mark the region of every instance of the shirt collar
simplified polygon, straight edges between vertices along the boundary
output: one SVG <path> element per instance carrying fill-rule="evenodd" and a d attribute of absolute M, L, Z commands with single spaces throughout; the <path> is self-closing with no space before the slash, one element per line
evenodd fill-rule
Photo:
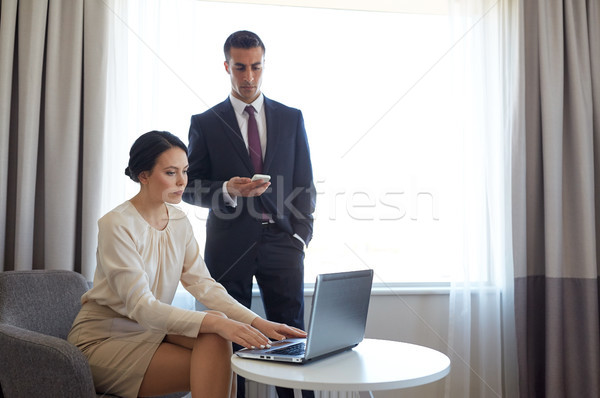
<path fill-rule="evenodd" d="M 257 113 L 261 113 L 260 112 L 264 103 L 264 96 L 262 91 L 255 101 L 250 104 L 247 104 L 230 94 L 229 97 L 233 107 L 236 113 L 240 114 L 240 115 L 244 113 L 245 107 L 248 105 L 252 105 Z"/>

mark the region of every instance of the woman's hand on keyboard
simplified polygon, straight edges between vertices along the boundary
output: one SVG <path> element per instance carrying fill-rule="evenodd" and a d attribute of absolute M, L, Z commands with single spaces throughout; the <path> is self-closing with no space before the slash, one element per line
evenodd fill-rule
<path fill-rule="evenodd" d="M 301 338 L 306 337 L 306 332 L 300 329 L 293 327 L 289 326 L 285 324 L 273 322 L 266 320 L 260 317 L 256 317 L 253 321 L 251 325 L 262 332 L 263 334 L 272 339 L 277 340 L 282 340 L 288 338 Z"/>

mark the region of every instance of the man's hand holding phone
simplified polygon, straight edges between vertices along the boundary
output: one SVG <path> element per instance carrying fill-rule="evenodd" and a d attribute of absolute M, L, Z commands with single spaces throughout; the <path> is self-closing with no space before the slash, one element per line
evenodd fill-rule
<path fill-rule="evenodd" d="M 269 181 L 271 177 L 267 175 L 257 174 L 252 177 L 254 178 L 240 177 L 232 177 L 227 183 L 227 192 L 232 196 L 253 197 L 262 195 L 271 184 Z"/>

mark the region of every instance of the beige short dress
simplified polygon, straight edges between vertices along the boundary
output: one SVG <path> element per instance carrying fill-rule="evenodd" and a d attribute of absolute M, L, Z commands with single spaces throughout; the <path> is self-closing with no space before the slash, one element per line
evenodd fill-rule
<path fill-rule="evenodd" d="M 107 307 L 92 302 L 84 304 L 73 325 L 67 340 L 78 347 L 88 359 L 96 389 L 100 393 L 108 393 L 122 397 L 137 397 L 145 373 L 156 350 L 165 337 L 164 333 L 147 330 L 128 318 L 119 314 Z"/>
<path fill-rule="evenodd" d="M 126 398 L 137 397 L 144 375 L 154 354 L 166 335 L 171 334 L 195 338 L 198 334 L 205 313 L 171 306 L 179 282 L 198 300 L 208 308 L 225 313 L 228 317 L 244 323 L 250 323 L 258 316 L 228 295 L 225 289 L 211 277 L 202 258 L 189 221 L 181 210 L 168 204 L 169 222 L 164 230 L 157 230 L 147 223 L 128 200 L 99 219 L 97 262 L 93 287 L 82 296 L 82 307 L 72 327 L 67 340 L 79 348 L 88 359 L 97 391 Z"/>

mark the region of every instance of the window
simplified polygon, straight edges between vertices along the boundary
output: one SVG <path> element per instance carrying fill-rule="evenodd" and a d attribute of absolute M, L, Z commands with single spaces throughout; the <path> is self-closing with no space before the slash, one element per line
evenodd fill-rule
<path fill-rule="evenodd" d="M 113 110 L 115 137 L 109 138 L 109 146 L 116 149 L 109 163 L 117 166 L 107 174 L 114 187 L 114 196 L 106 199 L 106 210 L 137 192 L 137 185 L 114 178 L 126 165 L 128 148 L 137 136 L 152 129 L 169 130 L 187 142 L 190 115 L 202 112 L 226 98 L 231 88 L 223 66 L 222 44 L 227 36 L 235 30 L 246 29 L 259 33 L 267 48 L 263 90 L 266 96 L 302 110 L 309 139 L 318 194 L 314 238 L 305 256 L 306 280 L 311 283 L 317 273 L 369 267 L 376 269 L 380 281 L 406 283 L 450 282 L 452 269 L 461 263 L 465 244 L 465 226 L 482 221 L 482 211 L 465 203 L 486 203 L 485 178 L 478 172 L 486 167 L 486 135 L 495 133 L 493 125 L 485 130 L 480 126 L 495 119 L 487 113 L 499 102 L 494 66 L 497 62 L 497 30 L 492 13 L 478 14 L 462 28 L 451 22 L 448 9 L 436 5 L 428 13 L 342 10 L 181 0 L 176 2 L 166 1 L 125 2 L 115 9 L 115 49 Z M 204 242 L 204 224 L 207 211 L 184 204 L 201 246 Z M 484 49 L 490 77 L 481 75 L 472 58 L 483 58 L 479 49 Z M 469 48 L 465 35 L 479 34 L 482 45 Z M 486 101 L 485 106 L 472 99 L 475 91 Z M 469 30 L 485 21 L 482 33 Z M 477 278 L 489 278 L 483 271 Z"/>

